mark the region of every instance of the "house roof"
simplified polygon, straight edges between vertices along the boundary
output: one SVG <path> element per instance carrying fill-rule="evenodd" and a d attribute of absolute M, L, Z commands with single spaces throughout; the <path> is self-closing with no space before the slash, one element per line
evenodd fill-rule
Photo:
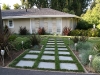
<path fill-rule="evenodd" d="M 2 19 L 6 19 L 19 18 L 35 18 L 48 17 L 74 17 L 78 18 L 78 16 L 71 14 L 66 13 L 58 11 L 53 9 L 47 8 L 36 9 L 30 8 L 32 9 L 27 9 L 27 11 L 26 13 L 26 9 L 22 9 L 12 10 L 2 10 Z"/>

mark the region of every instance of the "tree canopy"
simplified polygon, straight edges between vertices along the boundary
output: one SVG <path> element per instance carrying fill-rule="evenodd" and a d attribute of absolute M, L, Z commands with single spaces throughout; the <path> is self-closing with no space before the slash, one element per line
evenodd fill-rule
<path fill-rule="evenodd" d="M 10 10 L 10 6 L 5 4 L 3 4 L 2 9 L 3 10 Z"/>
<path fill-rule="evenodd" d="M 61 11 L 71 13 L 73 13 L 79 16 L 84 12 L 86 11 L 87 7 L 91 1 L 92 0 L 21 0 L 22 5 L 25 5 L 27 7 L 25 8 L 30 8 L 35 5 L 39 8 L 50 8 Z"/>
<path fill-rule="evenodd" d="M 86 21 L 90 24 L 95 24 L 99 29 L 100 27 L 100 0 L 95 0 L 95 2 L 93 3 L 95 3 L 93 7 L 91 9 L 87 10 L 87 11 L 82 17 L 82 19 Z"/>
<path fill-rule="evenodd" d="M 13 5 L 14 7 L 14 9 L 19 9 L 20 7 L 21 6 L 17 3 Z"/>

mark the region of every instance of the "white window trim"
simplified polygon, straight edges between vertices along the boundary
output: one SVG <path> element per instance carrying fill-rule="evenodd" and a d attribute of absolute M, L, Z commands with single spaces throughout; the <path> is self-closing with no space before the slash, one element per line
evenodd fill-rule
<path fill-rule="evenodd" d="M 13 19 L 9 19 L 8 22 L 8 27 L 10 28 L 14 28 L 14 23 Z M 11 20 L 12 22 L 12 26 L 9 25 L 9 21 Z"/>

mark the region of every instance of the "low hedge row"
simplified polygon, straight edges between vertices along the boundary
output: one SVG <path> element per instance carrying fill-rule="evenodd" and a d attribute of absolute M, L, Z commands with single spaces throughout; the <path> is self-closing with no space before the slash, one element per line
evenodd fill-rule
<path fill-rule="evenodd" d="M 94 28 L 86 30 L 81 30 L 75 29 L 77 30 L 73 30 L 68 34 L 71 36 L 82 36 L 95 37 L 99 37 L 100 36 L 99 32 L 100 34 L 100 30 L 96 29 L 92 29 Z"/>

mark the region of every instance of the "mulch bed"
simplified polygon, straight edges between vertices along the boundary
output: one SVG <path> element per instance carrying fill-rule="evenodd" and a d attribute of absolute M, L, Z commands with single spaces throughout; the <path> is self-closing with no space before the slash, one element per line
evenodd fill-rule
<path fill-rule="evenodd" d="M 6 66 L 13 60 L 23 52 L 25 50 L 15 51 L 13 50 L 9 52 L 10 56 L 9 58 L 9 56 L 5 56 L 4 59 L 4 63 L 5 65 L 4 66 Z M 3 63 L 2 64 L 1 55 L 0 57 L 0 66 L 3 67 Z"/>

